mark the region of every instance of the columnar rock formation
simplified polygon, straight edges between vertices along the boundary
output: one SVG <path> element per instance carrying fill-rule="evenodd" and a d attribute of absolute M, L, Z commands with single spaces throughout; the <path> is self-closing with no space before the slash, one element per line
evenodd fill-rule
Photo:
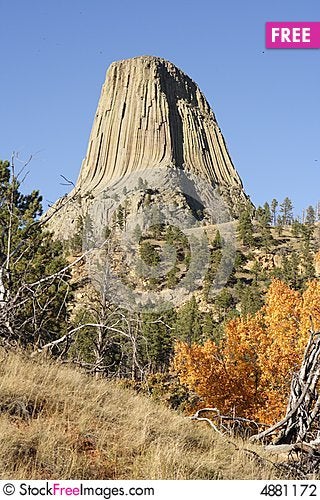
<path fill-rule="evenodd" d="M 160 202 L 166 206 L 173 201 L 184 213 L 190 209 L 194 213 L 201 213 L 207 223 L 213 220 L 212 214 L 217 212 L 211 197 L 206 195 L 206 189 L 214 190 L 219 199 L 221 192 L 229 207 L 234 208 L 239 200 L 246 200 L 241 180 L 234 167 L 214 114 L 198 86 L 185 74 L 170 62 L 156 57 L 142 56 L 113 63 L 108 70 L 95 116 L 87 150 L 75 188 L 70 194 L 58 201 L 48 213 L 50 219 L 48 225 L 59 238 L 67 239 L 76 232 L 79 215 L 84 219 L 89 211 L 94 224 L 101 227 L 109 225 L 117 203 L 122 203 L 122 193 L 127 193 L 131 198 L 131 215 L 145 205 L 144 195 L 141 186 L 149 186 L 148 202 Z M 211 204 L 211 216 L 203 209 Z"/>
<path fill-rule="evenodd" d="M 235 187 L 242 193 L 242 183 L 233 165 L 213 112 L 199 88 L 188 76 L 170 62 L 156 57 L 143 56 L 113 63 L 108 70 L 95 117 L 86 156 L 83 162 L 77 185 L 82 194 L 89 192 L 93 194 L 100 192 L 126 174 L 156 167 L 166 167 L 171 165 L 195 173 L 201 173 L 213 185 L 229 188 Z"/>
<path fill-rule="evenodd" d="M 240 201 L 247 200 L 240 178 L 233 165 L 213 112 L 197 85 L 171 62 L 155 57 L 144 56 L 113 63 L 108 70 L 95 117 L 85 158 L 74 190 L 56 203 L 48 214 L 48 226 L 58 238 L 69 240 L 69 247 L 77 251 L 86 250 L 86 272 L 105 294 L 107 289 L 112 301 L 125 307 L 162 307 L 167 304 L 181 304 L 201 283 L 210 263 L 210 253 L 208 249 L 208 236 L 213 237 L 218 228 L 225 248 L 213 284 L 217 291 L 224 286 L 232 269 L 235 237 L 232 215 L 236 212 Z M 156 247 L 157 263 L 144 262 L 141 252 L 146 239 Z M 179 229 L 178 234 L 183 234 L 184 250 L 177 249 L 170 239 L 170 230 Z M 174 290 L 164 286 L 168 279 Z"/>

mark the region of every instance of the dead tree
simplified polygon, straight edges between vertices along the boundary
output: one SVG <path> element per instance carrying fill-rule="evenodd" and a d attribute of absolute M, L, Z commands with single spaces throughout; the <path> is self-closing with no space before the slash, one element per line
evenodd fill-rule
<path fill-rule="evenodd" d="M 32 160 L 31 156 L 16 175 L 15 161 L 20 161 L 14 153 L 10 163 L 0 161 L 0 317 L 0 344 L 9 347 L 14 347 L 18 344 L 22 346 L 33 346 L 37 348 L 50 340 L 56 338 L 59 330 L 65 328 L 68 316 L 67 301 L 70 289 L 71 265 L 67 265 L 58 243 L 54 242 L 46 227 L 47 221 L 63 207 L 62 203 L 48 215 L 42 216 L 42 198 L 37 190 L 27 195 L 20 192 L 20 187 L 26 175 L 20 180 L 21 175 Z"/>
<path fill-rule="evenodd" d="M 206 422 L 217 432 L 222 435 L 239 436 L 245 437 L 250 436 L 255 432 L 257 432 L 262 427 L 267 427 L 266 425 L 255 422 L 254 420 L 242 417 L 238 417 L 235 415 L 221 415 L 220 411 L 216 408 L 200 408 L 195 414 L 191 416 L 191 420 L 202 421 Z M 210 414 L 210 418 L 202 415 Z"/>
<path fill-rule="evenodd" d="M 285 417 L 281 420 L 266 430 L 251 437 L 251 441 L 264 441 L 276 436 L 274 440 L 274 444 L 292 444 L 315 441 L 320 428 L 319 423 L 320 397 L 318 390 L 318 383 L 320 375 L 320 332 L 316 332 L 311 331 L 310 336 L 299 372 L 294 374 L 292 379 L 289 400 Z"/>

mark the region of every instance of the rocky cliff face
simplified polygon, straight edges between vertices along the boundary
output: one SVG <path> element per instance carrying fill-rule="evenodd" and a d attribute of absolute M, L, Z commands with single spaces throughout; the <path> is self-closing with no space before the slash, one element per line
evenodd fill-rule
<path fill-rule="evenodd" d="M 235 252 L 235 234 L 232 213 L 246 199 L 241 180 L 235 169 L 213 112 L 197 85 L 172 63 L 156 57 L 143 56 L 114 63 L 108 69 L 91 132 L 87 152 L 74 190 L 56 203 L 48 213 L 48 225 L 58 238 L 68 240 L 71 250 L 76 246 L 79 252 L 87 249 L 86 272 L 104 293 L 107 287 L 111 299 L 124 307 L 145 307 L 160 308 L 180 304 L 207 281 L 210 265 L 210 241 L 218 228 L 223 242 L 222 256 L 216 276 L 209 278 L 215 291 L 224 286 L 232 269 Z"/>
<path fill-rule="evenodd" d="M 171 198 L 183 211 L 188 204 L 192 211 L 204 214 L 203 209 L 212 202 L 203 194 L 210 188 L 223 195 L 230 207 L 234 208 L 238 201 L 246 199 L 241 180 L 234 167 L 214 114 L 198 86 L 184 73 L 170 62 L 156 57 L 143 56 L 113 63 L 108 69 L 95 116 L 87 150 L 75 188 L 70 194 L 57 202 L 49 212 L 50 217 L 58 207 L 58 212 L 50 218 L 48 225 L 60 238 L 67 239 L 75 232 L 79 215 L 85 217 L 89 209 L 96 225 L 108 225 L 116 205 L 109 200 L 118 202 L 124 192 L 130 192 L 133 198 L 133 212 L 143 205 L 147 186 L 149 191 L 148 202 L 160 202 L 165 206 Z M 205 196 L 203 200 L 196 196 L 195 191 Z"/>
<path fill-rule="evenodd" d="M 77 184 L 82 193 L 90 192 L 94 193 L 99 192 L 126 174 L 139 170 L 172 165 L 204 175 L 210 183 L 230 188 L 235 187 L 242 191 L 242 183 L 233 165 L 213 112 L 199 88 L 188 76 L 170 62 L 156 57 L 143 56 L 113 63 L 107 71 L 106 80 L 103 86 L 89 141 L 87 153 L 83 163 Z"/>

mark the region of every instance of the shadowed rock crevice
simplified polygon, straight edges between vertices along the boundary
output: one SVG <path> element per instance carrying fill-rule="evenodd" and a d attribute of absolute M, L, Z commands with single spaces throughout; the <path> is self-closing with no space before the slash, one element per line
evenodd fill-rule
<path fill-rule="evenodd" d="M 190 93 L 188 96 L 185 88 L 180 80 L 173 80 L 167 67 L 162 63 L 159 67 L 160 86 L 162 91 L 166 97 L 168 102 L 168 116 L 172 149 L 172 157 L 173 161 L 177 167 L 182 168 L 184 164 L 183 147 L 183 126 L 182 119 L 179 113 L 178 102 L 181 99 L 189 99 Z M 171 87 L 173 83 L 174 88 Z"/>

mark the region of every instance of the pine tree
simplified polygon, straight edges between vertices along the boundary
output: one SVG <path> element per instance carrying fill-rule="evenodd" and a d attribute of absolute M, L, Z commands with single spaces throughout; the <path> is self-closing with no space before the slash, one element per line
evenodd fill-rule
<path fill-rule="evenodd" d="M 218 332 L 217 328 L 218 329 L 220 324 L 216 322 L 213 318 L 213 315 L 210 313 L 204 313 L 203 317 L 202 332 L 202 337 L 204 341 L 210 338 L 210 339 L 214 340 L 218 342 L 221 338 L 221 334 L 217 334 Z"/>
<path fill-rule="evenodd" d="M 282 259 L 281 270 L 279 277 L 281 277 L 282 281 L 283 281 L 296 290 L 299 290 L 301 287 L 303 279 L 301 276 L 300 269 L 301 260 L 297 252 L 293 250 L 289 256 L 284 255 Z"/>
<path fill-rule="evenodd" d="M 179 283 L 179 279 L 177 275 L 178 271 L 179 273 L 179 268 L 176 266 L 174 266 L 166 275 L 166 286 L 169 288 L 173 288 Z"/>
<path fill-rule="evenodd" d="M 294 237 L 297 238 L 301 236 L 302 224 L 296 219 L 295 218 L 291 225 L 291 232 Z"/>
<path fill-rule="evenodd" d="M 210 255 L 210 260 L 209 267 L 206 272 L 204 277 L 203 284 L 203 297 L 206 302 L 211 301 L 212 297 L 210 295 L 211 287 L 214 280 L 222 258 L 222 250 L 219 249 L 215 250 L 213 249 Z"/>
<path fill-rule="evenodd" d="M 320 202 L 318 201 L 316 205 L 316 221 L 319 221 L 320 219 Z"/>
<path fill-rule="evenodd" d="M 254 277 L 253 279 L 253 283 L 256 287 L 258 285 L 260 276 L 262 272 L 262 267 L 261 263 L 257 260 L 255 260 L 251 269 L 251 271 Z"/>
<path fill-rule="evenodd" d="M 255 217 L 257 220 L 259 222 L 264 219 L 265 213 L 264 209 L 260 206 L 258 206 L 255 212 Z"/>
<path fill-rule="evenodd" d="M 284 222 L 283 216 L 278 215 L 277 218 L 277 222 L 276 229 L 279 237 L 282 233 L 283 232 L 283 228 Z"/>
<path fill-rule="evenodd" d="M 273 199 L 271 203 L 271 212 L 273 224 L 273 226 L 276 226 L 277 218 L 277 211 L 278 201 L 275 199 Z"/>
<path fill-rule="evenodd" d="M 213 250 L 218 250 L 222 248 L 222 238 L 220 233 L 219 230 L 216 230 L 215 236 L 212 242 L 212 246 Z"/>
<path fill-rule="evenodd" d="M 246 208 L 241 212 L 240 217 L 238 223 L 238 237 L 240 241 L 241 241 L 243 245 L 249 246 L 253 245 L 254 241 L 254 237 L 253 236 L 254 232 L 253 227 L 251 214 L 251 210 L 248 208 Z"/>
<path fill-rule="evenodd" d="M 168 369 L 168 368 L 173 350 L 173 343 L 174 327 L 176 316 L 176 312 L 172 309 L 161 314 L 157 313 L 143 313 L 141 316 L 141 338 L 139 350 L 141 351 L 140 358 L 143 359 L 143 364 L 150 367 L 147 369 L 152 372 L 162 372 Z"/>
<path fill-rule="evenodd" d="M 159 254 L 154 246 L 148 241 L 144 241 L 140 243 L 140 255 L 143 261 L 148 265 L 153 267 L 158 265 L 161 259 Z"/>
<path fill-rule="evenodd" d="M 306 223 L 301 225 L 301 233 L 304 244 L 310 247 L 311 247 L 311 242 L 314 235 L 315 227 L 315 225 L 313 224 L 308 224 Z"/>
<path fill-rule="evenodd" d="M 61 270 L 67 265 L 63 256 L 61 243 L 54 241 L 49 233 L 44 231 L 39 219 L 42 212 L 41 197 L 38 191 L 33 191 L 29 195 L 22 194 L 19 181 L 15 174 L 14 165 L 0 161 L 0 224 L 2 231 L 0 242 L 0 336 L 8 343 L 18 343 L 24 346 L 29 345 L 40 347 L 47 342 L 61 336 L 66 328 L 67 313 L 67 300 L 70 276 Z"/>
<path fill-rule="evenodd" d="M 74 234 L 70 240 L 69 241 L 69 248 L 72 252 L 77 254 L 82 252 L 83 248 L 83 231 L 84 227 L 83 218 L 80 214 L 76 222 L 76 230 Z"/>
<path fill-rule="evenodd" d="M 234 306 L 234 298 L 230 291 L 224 288 L 216 297 L 214 301 L 216 307 L 219 315 L 220 321 L 225 319 L 229 310 Z"/>
<path fill-rule="evenodd" d="M 288 225 L 292 223 L 293 219 L 293 205 L 291 200 L 287 197 L 286 197 L 280 206 L 280 212 L 282 215 L 282 220 L 284 225 Z"/>
<path fill-rule="evenodd" d="M 238 294 L 240 301 L 241 315 L 245 317 L 246 316 L 254 314 L 261 308 L 263 304 L 262 293 L 258 286 L 254 285 L 246 285 L 238 287 Z"/>
<path fill-rule="evenodd" d="M 256 211 L 256 217 L 258 224 L 258 230 L 261 235 L 261 245 L 267 250 L 269 249 L 272 241 L 271 229 L 270 228 L 271 216 L 271 212 L 268 203 L 265 203 L 263 208 L 259 206 Z"/>
<path fill-rule="evenodd" d="M 271 224 L 272 220 L 272 215 L 270 207 L 268 203 L 266 201 L 263 206 L 265 215 L 266 222 L 269 226 Z"/>
<path fill-rule="evenodd" d="M 314 207 L 310 205 L 306 210 L 306 212 L 305 223 L 309 225 L 314 225 L 316 221 L 316 213 Z"/>
<path fill-rule="evenodd" d="M 124 207 L 120 204 L 117 210 L 117 223 L 118 227 L 122 230 L 124 229 L 125 221 L 125 216 Z"/>
<path fill-rule="evenodd" d="M 313 254 L 310 247 L 310 243 L 307 241 L 303 243 L 302 250 L 302 262 L 303 270 L 302 274 L 304 281 L 310 280 L 311 279 L 315 277 L 314 255 Z"/>
<path fill-rule="evenodd" d="M 176 338 L 188 343 L 190 345 L 194 342 L 198 342 L 201 340 L 202 336 L 201 320 L 202 316 L 199 310 L 198 305 L 194 296 L 193 296 L 191 300 L 186 303 L 178 310 L 177 314 L 177 318 L 175 328 L 176 334 Z"/>

